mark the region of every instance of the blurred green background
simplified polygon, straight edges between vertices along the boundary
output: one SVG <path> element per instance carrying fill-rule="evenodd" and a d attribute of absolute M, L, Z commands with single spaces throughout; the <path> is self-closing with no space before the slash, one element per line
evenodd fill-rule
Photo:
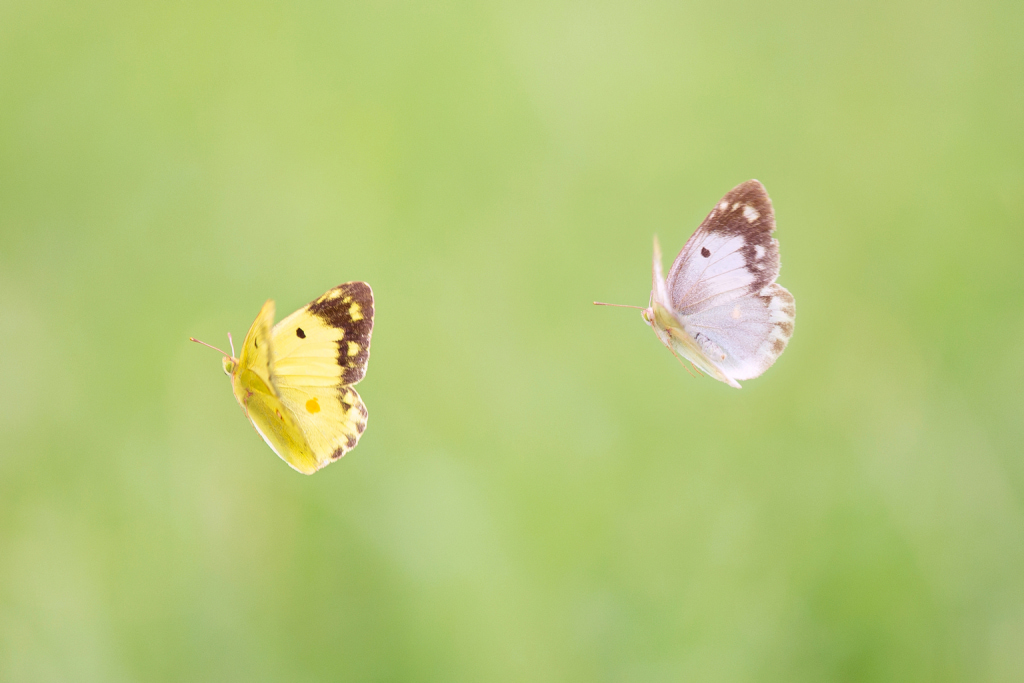
<path fill-rule="evenodd" d="M 1024 681 L 1024 6 L 1019 2 L 678 2 L 56 3 L 0 3 L 0 681 Z M 659 233 L 668 261 L 725 191 L 754 176 L 766 184 L 776 207 L 785 286 L 797 297 L 796 335 L 776 366 L 740 390 L 686 375 L 634 311 L 594 308 L 592 300 L 647 304 L 652 234 Z M 265 446 L 242 415 L 214 352 L 187 342 L 191 334 L 218 345 L 243 334 L 268 296 L 282 317 L 338 283 L 355 278 L 373 284 L 378 309 L 368 376 L 359 387 L 371 413 L 366 436 L 344 460 L 309 479 L 292 471 Z"/>

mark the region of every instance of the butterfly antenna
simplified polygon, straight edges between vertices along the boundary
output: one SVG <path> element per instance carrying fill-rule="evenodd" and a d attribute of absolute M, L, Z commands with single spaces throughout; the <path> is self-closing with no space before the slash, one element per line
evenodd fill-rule
<path fill-rule="evenodd" d="M 235 353 L 233 345 L 233 341 L 232 336 L 230 332 L 227 333 L 227 334 L 232 352 L 232 357 L 235 357 Z"/>
<path fill-rule="evenodd" d="M 600 302 L 594 301 L 594 305 L 604 306 L 621 307 L 625 307 L 637 309 L 643 309 L 643 307 L 630 305 L 616 304 Z"/>
<path fill-rule="evenodd" d="M 200 340 L 190 337 L 190 341 L 195 342 L 208 347 L 215 350 L 219 352 L 223 355 L 227 356 L 228 354 L 222 350 L 218 348 Z"/>

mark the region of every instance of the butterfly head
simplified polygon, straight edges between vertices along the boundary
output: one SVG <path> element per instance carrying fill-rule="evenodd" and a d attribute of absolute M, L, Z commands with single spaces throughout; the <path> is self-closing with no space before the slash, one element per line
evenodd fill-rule
<path fill-rule="evenodd" d="M 652 290 L 649 301 L 649 304 L 647 308 L 641 310 L 641 315 L 645 323 L 652 327 L 655 316 L 653 305 L 654 301 L 654 291 Z M 655 237 L 655 243 L 657 243 Z M 660 253 L 659 255 L 659 261 L 660 259 Z"/>
<path fill-rule="evenodd" d="M 233 341 L 229 332 L 228 336 L 232 351 L 231 356 L 222 350 L 198 339 L 190 337 L 190 341 L 198 343 L 213 349 L 219 352 L 223 355 L 222 364 L 225 374 L 232 376 L 238 365 L 239 361 L 234 355 Z"/>

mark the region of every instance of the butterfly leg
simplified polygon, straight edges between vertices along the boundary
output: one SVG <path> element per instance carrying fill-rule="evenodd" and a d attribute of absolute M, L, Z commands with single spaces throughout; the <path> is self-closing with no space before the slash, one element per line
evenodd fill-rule
<path fill-rule="evenodd" d="M 699 374 L 695 376 L 685 364 L 681 358 L 676 354 L 673 349 L 673 354 L 688 373 L 692 377 L 696 378 L 698 376 L 703 376 Z"/>
<path fill-rule="evenodd" d="M 658 334 L 659 339 L 680 363 L 690 376 L 696 378 L 690 370 L 685 364 L 683 360 L 677 353 L 671 345 L 663 338 Z"/>

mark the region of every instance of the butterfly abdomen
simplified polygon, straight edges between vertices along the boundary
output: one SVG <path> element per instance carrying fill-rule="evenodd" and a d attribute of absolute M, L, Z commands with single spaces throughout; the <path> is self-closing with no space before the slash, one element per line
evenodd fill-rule
<path fill-rule="evenodd" d="M 706 335 L 698 331 L 694 337 L 704 353 L 712 359 L 720 361 L 726 359 L 726 352 Z"/>

